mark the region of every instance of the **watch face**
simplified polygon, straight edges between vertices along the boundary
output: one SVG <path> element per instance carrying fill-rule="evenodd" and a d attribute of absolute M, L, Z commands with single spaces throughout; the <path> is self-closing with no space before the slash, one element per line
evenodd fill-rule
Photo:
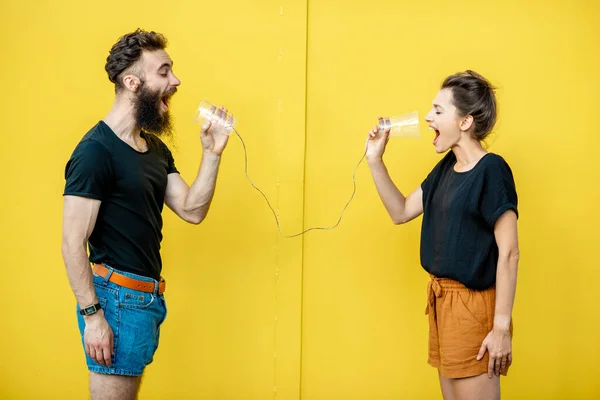
<path fill-rule="evenodd" d="M 96 304 L 96 305 L 89 306 L 80 310 L 80 313 L 83 315 L 89 315 L 93 314 L 102 308 L 100 304 Z"/>

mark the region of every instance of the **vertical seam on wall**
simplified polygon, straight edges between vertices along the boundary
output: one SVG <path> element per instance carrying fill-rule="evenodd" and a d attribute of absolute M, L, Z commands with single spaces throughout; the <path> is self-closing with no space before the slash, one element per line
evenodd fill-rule
<path fill-rule="evenodd" d="M 309 0 L 306 0 L 305 52 L 305 95 L 304 138 L 303 180 L 303 192 L 302 215 L 302 231 L 305 231 L 306 221 L 306 184 L 307 148 L 308 141 L 307 137 L 308 131 L 308 66 L 309 44 Z M 301 237 L 301 268 L 300 291 L 300 350 L 299 373 L 299 400 L 302 400 L 303 366 L 303 357 L 304 333 L 303 329 L 304 323 L 304 280 L 305 258 L 305 238 L 303 234 Z"/>

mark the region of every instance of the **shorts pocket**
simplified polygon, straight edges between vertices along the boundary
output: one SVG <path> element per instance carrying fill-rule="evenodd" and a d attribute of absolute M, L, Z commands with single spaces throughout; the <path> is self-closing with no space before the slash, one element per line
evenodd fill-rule
<path fill-rule="evenodd" d="M 125 288 L 121 288 L 119 291 L 119 303 L 120 307 L 124 308 L 128 308 L 141 309 L 146 308 L 153 304 L 156 298 L 153 293 L 142 292 Z"/>
<path fill-rule="evenodd" d="M 483 330 L 489 330 L 488 312 L 487 308 L 488 306 L 482 293 L 470 290 L 466 290 L 458 292 L 458 302 L 462 311 L 458 317 L 463 321 L 467 320 L 475 323 Z"/>

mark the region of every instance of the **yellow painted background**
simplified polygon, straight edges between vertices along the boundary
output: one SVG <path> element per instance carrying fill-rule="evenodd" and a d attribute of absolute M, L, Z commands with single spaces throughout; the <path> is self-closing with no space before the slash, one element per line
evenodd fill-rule
<path fill-rule="evenodd" d="M 366 134 L 377 116 L 418 110 L 423 119 L 444 76 L 471 67 L 497 84 L 500 116 L 491 150 L 504 156 L 513 168 L 520 197 L 520 271 L 515 310 L 514 366 L 502 385 L 506 399 L 600 399 L 600 318 L 597 296 L 600 266 L 597 255 L 600 169 L 596 163 L 600 33 L 600 5 L 595 1 L 516 2 L 436 1 L 327 1 L 115 2 L 46 1 L 26 2 L 0 1 L 0 36 L 4 92 L 0 100 L 4 170 L 0 210 L 1 278 L 0 399 L 85 399 L 87 377 L 72 297 L 60 255 L 63 167 L 78 139 L 109 110 L 114 95 L 103 68 L 109 48 L 119 36 L 138 27 L 163 32 L 171 42 L 168 49 L 182 84 L 172 107 L 177 127 L 175 163 L 189 183 L 196 173 L 201 151 L 196 127 L 190 121 L 201 98 L 224 104 L 240 119 L 238 127 L 248 146 L 250 177 L 268 196 L 281 219 L 283 232 L 290 235 L 308 227 L 333 225 L 352 191 L 352 172 L 362 153 Z M 199 227 L 185 225 L 166 209 L 163 248 L 169 315 L 162 331 L 160 348 L 144 379 L 141 398 L 240 399 L 440 399 L 435 371 L 426 364 L 425 274 L 418 264 L 420 218 L 407 226 L 393 227 L 380 203 L 365 163 L 358 169 L 356 195 L 339 227 L 332 231 L 314 231 L 295 239 L 280 238 L 265 200 L 245 181 L 242 146 L 234 135 L 225 153 L 210 217 Z M 438 159 L 424 125 L 421 139 L 391 139 L 386 155 L 387 166 L 398 185 L 406 193 L 417 187 Z"/>

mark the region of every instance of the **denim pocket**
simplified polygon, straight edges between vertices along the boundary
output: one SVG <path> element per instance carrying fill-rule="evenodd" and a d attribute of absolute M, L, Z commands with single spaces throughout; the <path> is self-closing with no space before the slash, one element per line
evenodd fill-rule
<path fill-rule="evenodd" d="M 162 305 L 164 312 L 163 311 L 162 317 L 159 323 L 159 326 L 163 324 L 166 319 L 167 315 L 167 310 L 166 301 L 163 295 L 162 295 L 158 297 L 159 303 L 160 304 Z"/>
<path fill-rule="evenodd" d="M 119 289 L 119 301 L 120 307 L 127 308 L 147 308 L 155 301 L 156 297 L 151 293 L 142 292 L 124 288 Z"/>

